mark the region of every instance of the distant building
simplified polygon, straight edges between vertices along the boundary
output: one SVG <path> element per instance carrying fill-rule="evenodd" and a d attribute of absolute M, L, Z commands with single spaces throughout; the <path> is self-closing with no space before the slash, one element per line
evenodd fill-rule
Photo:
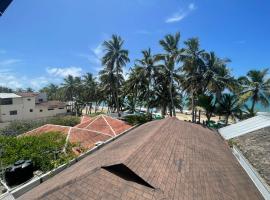
<path fill-rule="evenodd" d="M 67 113 L 66 105 L 64 102 L 56 101 L 47 101 L 47 95 L 43 93 L 0 93 L 0 122 L 7 122 L 15 120 L 28 120 L 55 116 Z"/>

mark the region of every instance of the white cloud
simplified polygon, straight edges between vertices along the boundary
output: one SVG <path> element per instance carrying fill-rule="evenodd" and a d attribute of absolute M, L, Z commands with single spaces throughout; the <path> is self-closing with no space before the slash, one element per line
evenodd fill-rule
<path fill-rule="evenodd" d="M 68 77 L 66 76 L 71 75 L 77 77 L 82 75 L 82 70 L 83 72 L 82 68 L 78 67 L 74 67 L 73 66 L 65 68 L 55 67 L 50 67 L 46 69 L 47 73 L 52 76 L 57 77 Z"/>
<path fill-rule="evenodd" d="M 190 3 L 186 9 L 173 14 L 171 17 L 167 18 L 165 22 L 167 23 L 171 23 L 178 22 L 182 20 L 186 17 L 193 11 L 197 8 L 196 7 L 194 3 Z"/>
<path fill-rule="evenodd" d="M 1 67 L 4 66 L 2 67 L 8 66 L 19 63 L 20 62 L 22 61 L 19 59 L 6 59 L 1 61 L 0 60 L 0 65 Z"/>
<path fill-rule="evenodd" d="M 14 75 L 6 73 L 0 73 L 0 85 L 2 86 L 9 87 L 15 89 L 15 88 L 19 88 L 23 87 L 23 85 L 20 79 Z"/>
<path fill-rule="evenodd" d="M 94 48 L 90 48 L 90 53 L 88 54 L 84 53 L 78 54 L 78 56 L 84 58 L 88 60 L 90 64 L 92 69 L 96 71 L 99 71 L 100 70 L 102 65 L 101 61 L 103 54 L 103 50 L 102 43 L 99 44 L 95 47 Z"/>

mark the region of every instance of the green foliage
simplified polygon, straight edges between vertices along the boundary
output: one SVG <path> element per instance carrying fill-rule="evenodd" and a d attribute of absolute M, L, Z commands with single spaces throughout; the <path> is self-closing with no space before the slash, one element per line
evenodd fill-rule
<path fill-rule="evenodd" d="M 124 117 L 123 120 L 132 125 L 142 124 L 146 123 L 150 121 L 152 121 L 152 115 L 148 114 L 143 114 L 141 115 L 129 115 Z"/>
<path fill-rule="evenodd" d="M 238 144 L 232 139 L 229 139 L 228 142 L 228 146 L 229 144 L 230 148 L 234 148 L 232 147 Z"/>
<path fill-rule="evenodd" d="M 62 117 L 56 117 L 52 118 L 47 121 L 48 124 L 52 124 L 66 126 L 72 126 L 72 127 L 80 123 L 80 118 L 75 116 L 66 116 Z"/>
<path fill-rule="evenodd" d="M 10 125 L 0 130 L 0 135 L 4 135 L 13 136 L 19 135 L 39 127 L 46 124 L 50 124 L 66 126 L 74 126 L 80 123 L 80 119 L 79 117 L 71 116 L 57 116 L 59 117 L 48 118 L 50 119 L 39 120 L 33 121 L 35 120 L 14 121 L 10 123 Z"/>
<path fill-rule="evenodd" d="M 92 113 L 87 116 L 94 117 L 95 117 L 102 114 L 106 114 L 103 112 L 95 112 L 97 113 Z"/>
<path fill-rule="evenodd" d="M 48 132 L 38 136 L 34 136 L 14 137 L 0 136 L 0 146 L 3 152 L 1 159 L 5 167 L 6 166 L 10 165 L 18 160 L 23 159 L 32 159 L 35 169 L 41 170 L 45 172 L 50 170 L 62 164 L 63 164 L 69 160 L 74 157 L 74 156 L 71 150 L 71 146 L 72 145 L 68 144 L 67 149 L 67 154 L 65 155 L 62 151 L 66 141 L 66 137 L 62 133 L 54 132 Z"/>

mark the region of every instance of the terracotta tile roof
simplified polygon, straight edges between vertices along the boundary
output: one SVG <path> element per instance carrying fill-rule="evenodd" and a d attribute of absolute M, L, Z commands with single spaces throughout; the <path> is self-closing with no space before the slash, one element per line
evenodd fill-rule
<path fill-rule="evenodd" d="M 111 138 L 110 136 L 106 135 L 100 133 L 87 130 L 83 129 L 75 128 L 71 128 L 70 136 L 69 137 L 69 141 L 72 143 L 79 143 L 82 147 L 86 149 L 90 149 L 94 147 L 97 142 L 101 141 L 105 141 Z"/>
<path fill-rule="evenodd" d="M 50 132 L 60 132 L 67 135 L 70 128 L 71 127 L 65 126 L 63 126 L 48 124 L 45 125 L 28 132 L 23 134 L 24 136 L 28 136 L 39 135 L 43 133 Z"/>
<path fill-rule="evenodd" d="M 97 142 L 103 142 L 129 129 L 131 126 L 127 124 L 123 121 L 111 118 L 104 115 L 101 115 L 89 120 L 89 117 L 86 117 L 84 122 L 74 127 L 54 125 L 50 124 L 45 125 L 33 130 L 26 133 L 23 135 L 39 135 L 43 133 L 54 131 L 55 132 L 60 132 L 66 135 L 70 134 L 68 138 L 71 143 L 77 144 L 81 147 L 85 149 L 90 149 L 94 147 Z M 86 127 L 88 128 L 80 128 L 80 126 Z M 107 124 L 106 120 L 110 121 Z M 114 128 L 110 128 L 111 125 Z"/>
<path fill-rule="evenodd" d="M 81 122 L 79 123 L 84 123 L 90 121 L 91 119 L 92 118 L 86 115 L 85 115 L 81 117 Z"/>
<path fill-rule="evenodd" d="M 128 199 L 133 200 L 166 199 L 170 200 L 181 199 L 187 200 L 198 199 L 212 199 L 210 200 L 222 199 L 226 200 L 231 199 L 240 200 L 238 199 L 252 200 L 263 199 L 251 180 L 234 157 L 230 149 L 221 137 L 214 132 L 198 125 L 180 121 L 174 118 L 169 118 L 163 120 L 151 122 L 141 126 L 135 129 L 118 139 L 100 149 L 79 162 L 43 183 L 25 194 L 18 199 L 23 200 L 30 200 L 34 199 L 49 200 L 61 200 L 68 199 L 85 200 L 98 199 L 111 200 Z"/>
<path fill-rule="evenodd" d="M 76 126 L 76 127 L 81 128 L 83 128 L 88 130 L 92 130 L 96 131 L 101 132 L 108 135 L 113 136 L 117 135 L 130 128 L 132 127 L 125 122 L 105 115 L 100 115 L 91 119 Z"/>
<path fill-rule="evenodd" d="M 49 101 L 45 102 L 41 102 L 36 105 L 41 106 L 52 108 L 59 108 L 62 107 L 60 108 L 64 107 L 63 108 L 67 105 L 66 104 L 65 102 L 57 101 Z"/>

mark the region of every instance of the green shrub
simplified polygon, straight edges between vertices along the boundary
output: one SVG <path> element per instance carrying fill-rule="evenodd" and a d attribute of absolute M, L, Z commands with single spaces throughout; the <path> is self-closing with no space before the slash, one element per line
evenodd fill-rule
<path fill-rule="evenodd" d="M 66 116 L 62 117 L 56 117 L 52 118 L 47 121 L 48 124 L 52 124 L 66 126 L 72 126 L 72 127 L 80 123 L 80 118 L 75 116 Z"/>
<path fill-rule="evenodd" d="M 145 115 L 143 114 L 141 115 L 130 115 L 123 117 L 123 120 L 132 125 L 143 124 L 147 122 L 152 121 L 152 115 L 145 114 Z"/>
<path fill-rule="evenodd" d="M 79 117 L 71 116 L 56 116 L 58 117 L 54 117 L 46 119 L 32 120 L 14 121 L 10 123 L 10 125 L 0 130 L 0 135 L 12 136 L 16 136 L 24 133 L 39 127 L 46 124 L 50 124 L 66 126 L 74 126 L 80 123 L 80 119 Z"/>
<path fill-rule="evenodd" d="M 0 147 L 3 152 L 1 157 L 2 163 L 6 166 L 11 165 L 15 162 L 22 159 L 32 159 L 35 169 L 41 170 L 45 172 L 50 170 L 66 162 L 74 157 L 74 155 L 71 150 L 72 144 L 68 143 L 66 151 L 68 153 L 64 154 L 62 151 L 66 142 L 66 137 L 62 133 L 56 132 L 50 132 L 35 136 L 13 137 L 4 136 L 0 136 Z"/>
<path fill-rule="evenodd" d="M 91 117 L 95 117 L 102 114 L 106 114 L 103 112 L 95 112 L 97 113 L 92 113 L 88 115 Z"/>

